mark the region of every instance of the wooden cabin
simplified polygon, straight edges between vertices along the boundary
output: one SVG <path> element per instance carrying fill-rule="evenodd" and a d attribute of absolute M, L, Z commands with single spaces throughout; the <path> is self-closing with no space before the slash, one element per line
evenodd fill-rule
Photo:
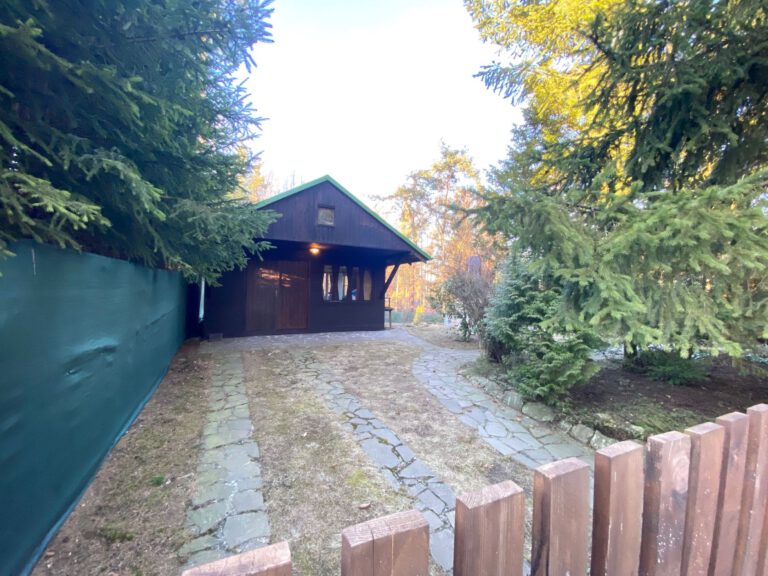
<path fill-rule="evenodd" d="M 328 175 L 260 202 L 258 206 L 281 214 L 281 218 L 271 225 L 265 238 L 276 248 L 262 252 L 263 261 L 256 257 L 251 259 L 246 269 L 225 274 L 221 280 L 221 286 L 208 290 L 205 299 L 205 332 L 230 337 L 263 334 L 296 333 L 385 329 L 385 294 L 400 265 L 428 261 L 430 256 L 388 224 L 379 216 Z"/>

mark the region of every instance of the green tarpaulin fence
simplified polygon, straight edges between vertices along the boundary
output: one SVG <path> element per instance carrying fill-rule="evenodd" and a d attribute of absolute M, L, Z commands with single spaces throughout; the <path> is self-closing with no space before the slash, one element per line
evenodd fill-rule
<path fill-rule="evenodd" d="M 150 269 L 123 261 L 22 241 L 10 248 L 17 256 L 0 262 L 0 455 L 0 574 L 26 574 L 44 545 L 91 480 L 100 463 L 152 393 L 184 338 L 185 284 L 179 273 Z"/>

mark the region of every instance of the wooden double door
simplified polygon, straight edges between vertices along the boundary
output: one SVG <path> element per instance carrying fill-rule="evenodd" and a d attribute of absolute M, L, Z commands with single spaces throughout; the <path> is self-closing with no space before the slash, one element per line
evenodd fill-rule
<path fill-rule="evenodd" d="M 268 333 L 306 330 L 308 326 L 309 288 L 309 261 L 290 261 L 286 260 L 257 262 L 252 260 L 248 268 L 246 304 L 246 331 L 256 333 Z"/>

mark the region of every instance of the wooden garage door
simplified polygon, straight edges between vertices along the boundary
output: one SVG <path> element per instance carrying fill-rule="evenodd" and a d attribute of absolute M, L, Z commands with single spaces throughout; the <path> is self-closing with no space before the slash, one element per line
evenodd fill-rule
<path fill-rule="evenodd" d="M 309 273 L 308 261 L 280 261 L 279 266 L 280 273 L 279 300 L 277 323 L 277 330 L 302 330 L 308 327 L 308 279 Z"/>
<path fill-rule="evenodd" d="M 258 265 L 252 262 L 248 268 L 248 278 L 246 302 L 246 331 L 251 332 L 275 332 L 275 311 L 277 304 L 277 295 L 279 284 L 279 270 L 275 263 L 262 263 Z"/>
<path fill-rule="evenodd" d="M 309 267 L 306 261 L 280 261 L 274 262 L 251 263 L 248 269 L 248 280 L 246 304 L 246 331 L 251 332 L 271 333 L 278 331 L 288 331 L 305 330 L 308 325 L 308 287 Z"/>

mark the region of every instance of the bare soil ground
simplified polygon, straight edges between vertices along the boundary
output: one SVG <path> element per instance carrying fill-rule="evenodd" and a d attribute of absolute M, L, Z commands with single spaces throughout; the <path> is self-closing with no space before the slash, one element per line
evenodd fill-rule
<path fill-rule="evenodd" d="M 570 398 L 573 415 L 616 439 L 625 439 L 627 426 L 631 424 L 642 427 L 647 435 L 681 429 L 704 422 L 733 411 L 743 411 L 755 404 L 768 401 L 768 368 L 746 361 L 735 362 L 729 357 L 718 357 L 711 360 L 705 379 L 685 385 L 672 385 L 626 369 L 620 362 L 611 362 L 586 384 L 571 391 Z"/>
<path fill-rule="evenodd" d="M 247 385 L 256 438 L 261 450 L 261 464 L 265 489 L 264 496 L 271 524 L 273 542 L 288 540 L 291 548 L 295 575 L 329 576 L 340 574 L 341 529 L 376 517 L 411 508 L 411 499 L 389 487 L 362 450 L 341 427 L 338 416 L 325 407 L 312 391 L 291 375 L 291 358 L 286 350 L 271 351 L 260 350 L 244 354 Z"/>
<path fill-rule="evenodd" d="M 50 544 L 33 572 L 34 576 L 71 576 L 105 574 L 112 576 L 142 576 L 175 574 L 181 568 L 175 552 L 188 537 L 184 529 L 185 513 L 198 457 L 199 441 L 207 405 L 204 391 L 210 362 L 195 353 L 194 345 L 188 344 L 178 353 L 154 396 L 105 461 L 86 493 Z"/>

